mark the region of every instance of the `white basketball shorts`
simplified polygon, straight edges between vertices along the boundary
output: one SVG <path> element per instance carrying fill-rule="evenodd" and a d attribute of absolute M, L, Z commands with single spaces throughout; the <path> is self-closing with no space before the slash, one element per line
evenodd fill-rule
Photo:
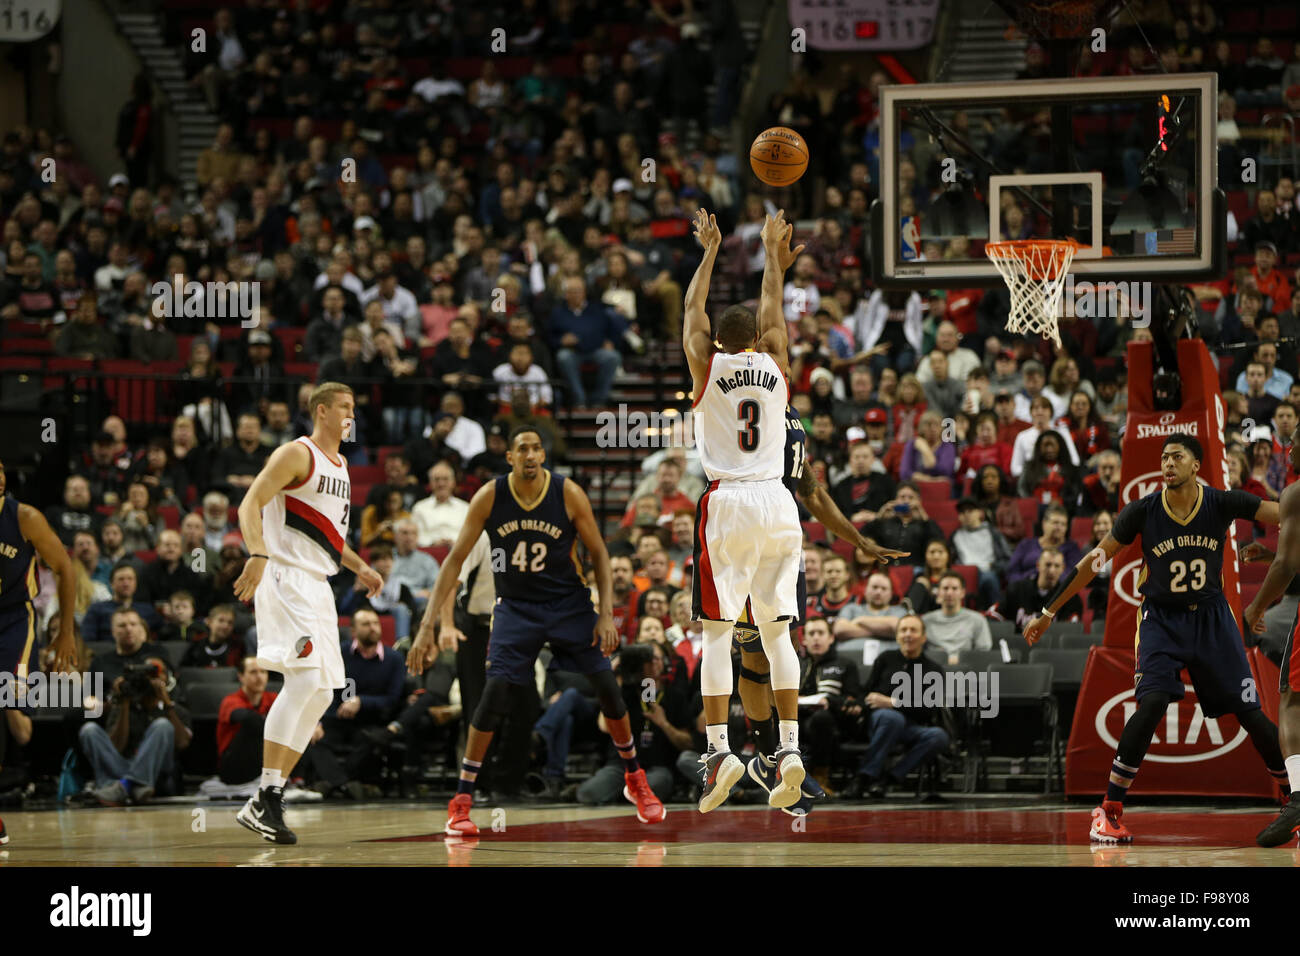
<path fill-rule="evenodd" d="M 749 597 L 755 623 L 798 618 L 797 589 L 803 537 L 795 499 L 780 479 L 757 481 L 728 481 L 711 483 L 697 505 L 693 590 L 694 619 L 736 621 Z"/>
<path fill-rule="evenodd" d="M 320 686 L 324 688 L 344 688 L 346 681 L 340 645 L 337 614 L 333 593 L 327 581 L 298 568 L 278 563 L 273 560 L 268 563 L 255 595 L 254 606 L 257 630 L 257 658 L 266 669 L 283 673 L 291 669 L 317 669 L 320 673 Z"/>

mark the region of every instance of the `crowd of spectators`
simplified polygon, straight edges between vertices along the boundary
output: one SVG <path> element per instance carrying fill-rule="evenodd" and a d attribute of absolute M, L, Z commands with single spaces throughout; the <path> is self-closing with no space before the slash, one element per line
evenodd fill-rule
<path fill-rule="evenodd" d="M 912 556 L 887 574 L 810 522 L 804 551 L 809 591 L 801 708 L 822 771 L 827 737 L 875 742 L 849 792 L 877 792 L 952 742 L 940 714 L 908 715 L 925 733 L 873 719 L 885 674 L 920 656 L 941 669 L 994 646 L 990 621 L 1026 622 L 1062 575 L 1111 528 L 1118 505 L 1127 343 L 1151 337 L 1126 316 L 1062 321 L 1063 345 L 1007 334 L 1004 288 L 895 293 L 873 288 L 864 251 L 877 171 L 878 90 L 888 77 L 846 69 L 818 88 L 801 72 L 753 125 L 789 124 L 807 133 L 814 163 L 797 191 L 765 194 L 725 144 L 747 58 L 732 3 L 523 3 L 505 22 L 510 57 L 477 45 L 487 8 L 437 3 L 247 3 L 215 13 L 207 52 L 189 61 L 189 76 L 222 120 L 192 184 L 152 174 L 135 135 L 122 137 L 124 169 L 101 186 L 66 138 L 26 126 L 5 133 L 0 161 L 0 313 L 7 339 L 44 340 L 55 356 L 136 362 L 174 375 L 165 429 L 109 415 L 75 459 L 47 518 L 73 555 L 80 638 L 114 645 L 93 663 L 113 681 L 164 646 L 185 647 L 168 668 L 239 668 L 239 688 L 221 709 L 218 754 L 223 782 L 243 783 L 272 690 L 255 662 L 256 627 L 231 587 L 247 558 L 233 510 L 272 448 L 312 428 L 305 406 L 313 381 L 345 381 L 358 392 L 357 440 L 344 446 L 356 484 L 370 485 L 353 518 L 352 542 L 386 578 L 385 591 L 368 600 L 345 571 L 334 582 L 349 669 L 360 695 L 327 715 L 302 773 L 323 792 L 359 797 L 393 764 L 409 776 L 465 722 L 455 666 L 442 659 L 418 686 L 404 686 L 400 656 L 478 485 L 505 470 L 505 434 L 529 421 L 562 469 L 568 437 L 556 410 L 606 404 L 624 362 L 679 340 L 683 294 L 696 264 L 688 217 L 700 205 L 717 212 L 728 236 L 715 278 L 716 296 L 735 302 L 754 296 L 763 265 L 756 234 L 774 198 L 803 212 L 807 249 L 786 278 L 794 406 L 804 418 L 813 473 L 866 536 Z M 690 788 L 691 755 L 702 748 L 697 676 L 701 631 L 690 618 L 694 510 L 704 474 L 689 448 L 648 455 L 623 520 L 609 538 L 625 688 L 651 676 L 664 691 L 653 704 L 628 694 L 655 791 Z M 1234 247 L 1252 260 L 1218 283 L 1197 287 L 1205 336 L 1224 368 L 1232 485 L 1274 499 L 1294 477 L 1286 461 L 1300 397 L 1294 338 L 1300 331 L 1295 179 L 1282 175 L 1253 191 L 1256 213 L 1238 224 Z M 1155 41 L 1164 69 L 1220 69 L 1226 102 L 1291 105 L 1299 46 L 1261 40 L 1239 70 L 1219 49 L 1211 5 L 1199 3 Z M 107 736 L 84 731 L 101 802 L 141 799 L 105 746 L 141 755 L 155 778 L 176 770 L 166 754 L 189 744 L 184 684 L 155 674 L 135 702 L 167 712 L 169 729 L 146 739 L 147 720 L 110 715 Z M 562 779 L 573 741 L 601 741 L 587 688 L 551 671 L 539 682 L 533 764 Z M 205 315 L 155 315 L 153 284 L 258 281 L 261 309 L 250 329 Z M 1101 626 L 1110 570 L 1059 617 Z M 1153 68 L 1145 46 L 1129 46 L 1121 64 L 1088 66 L 1124 75 Z M 598 772 L 574 794 L 593 804 L 619 798 Z M 929 201 L 928 164 L 909 158 L 915 203 Z M 484 777 L 507 792 L 520 785 L 512 764 Z M 42 627 L 54 620 L 53 586 L 43 571 Z M 854 678 L 833 688 L 825 674 L 839 660 Z M 888 749 L 898 742 L 910 755 L 888 775 Z M 129 117 L 150 122 L 138 84 Z M 62 170 L 51 183 L 38 176 L 46 155 Z M 1031 47 L 1027 73 L 1046 67 Z"/>

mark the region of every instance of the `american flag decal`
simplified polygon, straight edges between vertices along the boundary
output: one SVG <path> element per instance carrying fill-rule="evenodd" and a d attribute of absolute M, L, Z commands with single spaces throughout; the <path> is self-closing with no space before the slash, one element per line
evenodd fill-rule
<path fill-rule="evenodd" d="M 1156 253 L 1160 255 L 1185 255 L 1196 254 L 1196 229 L 1192 227 L 1183 227 L 1167 230 L 1161 230 L 1157 232 Z"/>

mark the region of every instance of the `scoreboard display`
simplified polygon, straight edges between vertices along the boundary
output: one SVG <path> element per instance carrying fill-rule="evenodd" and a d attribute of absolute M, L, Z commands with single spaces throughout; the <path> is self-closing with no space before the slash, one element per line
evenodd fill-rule
<path fill-rule="evenodd" d="M 789 0 L 789 15 L 792 28 L 804 29 L 808 47 L 821 50 L 870 51 L 898 51 L 916 49 L 929 44 L 933 41 L 940 0 Z"/>

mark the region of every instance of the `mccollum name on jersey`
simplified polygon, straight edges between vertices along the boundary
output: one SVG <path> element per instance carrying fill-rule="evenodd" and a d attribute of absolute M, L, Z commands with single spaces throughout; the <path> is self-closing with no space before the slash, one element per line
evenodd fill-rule
<path fill-rule="evenodd" d="M 744 368 L 738 370 L 728 378 L 719 377 L 716 381 L 716 385 L 725 394 L 738 387 L 747 386 L 757 386 L 774 392 L 781 380 L 777 375 L 757 369 Z"/>

